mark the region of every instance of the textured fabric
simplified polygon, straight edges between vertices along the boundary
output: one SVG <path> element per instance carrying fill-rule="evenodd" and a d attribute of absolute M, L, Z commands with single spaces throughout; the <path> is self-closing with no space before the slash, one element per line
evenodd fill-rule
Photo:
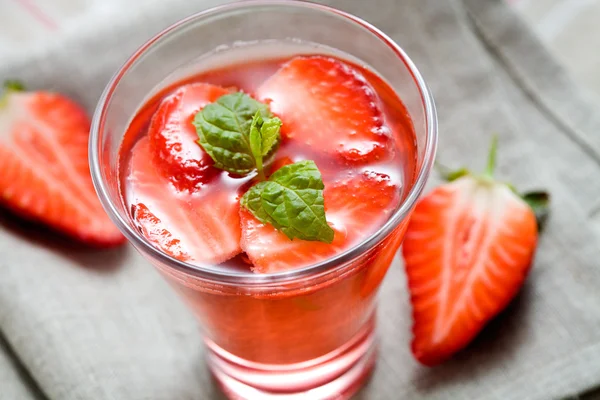
<path fill-rule="evenodd" d="M 597 72 L 600 67 L 600 52 L 590 51 L 600 46 L 600 27 L 597 23 L 600 17 L 600 0 L 503 0 L 523 16 L 534 31 L 573 75 L 578 82 L 600 98 L 600 76 Z M 0 37 L 0 60 L 2 54 L 45 45 L 50 35 L 55 40 L 61 40 L 89 25 L 97 26 L 100 20 L 112 21 L 115 15 L 134 13 L 138 2 L 133 0 L 5 0 L 1 2 L 0 23 L 2 30 Z"/>
<path fill-rule="evenodd" d="M 24 370 L 8 345 L 1 337 L 0 340 L 0 398 L 5 399 L 34 400 L 40 400 L 45 398 L 39 391 L 37 387 L 31 380 L 26 370 Z"/>
<path fill-rule="evenodd" d="M 589 50 L 600 47 L 600 26 L 597 22 L 600 18 L 600 1 L 594 0 L 507 0 L 529 24 L 553 53 L 567 68 L 578 82 L 584 86 L 600 99 L 600 75 L 598 71 L 600 67 L 600 52 Z"/>
<path fill-rule="evenodd" d="M 377 372 L 358 398 L 368 400 L 419 399 L 552 399 L 580 393 L 600 383 L 600 271 L 597 266 L 600 237 L 597 220 L 600 208 L 600 154 L 600 119 L 596 106 L 588 101 L 504 3 L 498 0 L 372 0 L 331 0 L 324 2 L 363 17 L 393 37 L 413 58 L 432 88 L 437 102 L 440 121 L 439 161 L 449 165 L 483 165 L 491 132 L 500 133 L 499 173 L 521 189 L 548 188 L 553 194 L 552 214 L 540 244 L 535 266 L 522 292 L 505 313 L 495 320 L 468 349 L 440 368 L 428 369 L 419 366 L 410 356 L 410 311 L 404 274 L 399 260 L 391 267 L 380 297 L 379 324 L 382 347 Z M 19 228 L 13 220 L 4 218 L 0 228 L 0 331 L 33 380 L 49 399 L 71 400 L 78 399 L 211 399 L 220 398 L 204 367 L 199 332 L 188 312 L 155 271 L 130 248 L 108 252 L 91 252 L 56 242 L 47 233 L 34 234 L 31 228 Z M 12 51 L 0 66 L 0 78 L 15 77 L 24 79 L 32 87 L 52 88 L 68 93 L 92 110 L 106 81 L 127 56 L 149 36 L 175 20 L 218 1 L 193 2 L 176 0 L 140 2 L 134 9 L 129 1 L 123 3 L 124 12 L 67 38 L 24 52 Z"/>

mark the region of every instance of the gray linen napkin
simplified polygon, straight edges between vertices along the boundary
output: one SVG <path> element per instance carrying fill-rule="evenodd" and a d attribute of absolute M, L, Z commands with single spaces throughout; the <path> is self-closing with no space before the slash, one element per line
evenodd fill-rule
<path fill-rule="evenodd" d="M 44 399 L 36 384 L 31 379 L 28 374 L 19 363 L 12 351 L 1 337 L 0 339 L 0 398 L 5 399 L 33 400 Z"/>
<path fill-rule="evenodd" d="M 524 189 L 543 187 L 553 192 L 553 212 L 541 241 L 535 266 L 523 291 L 504 314 L 494 321 L 470 347 L 444 366 L 428 370 L 415 363 L 410 354 L 410 309 L 400 259 L 392 266 L 381 293 L 379 324 L 382 347 L 377 372 L 358 398 L 373 400 L 412 399 L 552 399 L 580 393 L 600 383 L 600 273 L 598 269 L 600 196 L 600 163 L 600 120 L 597 107 L 585 98 L 507 6 L 501 0 L 328 0 L 323 2 L 365 18 L 393 37 L 411 55 L 429 82 L 437 101 L 440 120 L 440 160 L 446 164 L 482 165 L 491 132 L 501 134 L 499 174 Z M 156 272 L 130 248 L 109 252 L 89 252 L 49 238 L 47 233 L 35 234 L 32 227 L 21 228 L 11 219 L 4 218 L 0 228 L 0 333 L 46 397 L 61 400 L 90 399 L 211 399 L 220 398 L 203 365 L 201 342 L 194 320 Z M 48 87 L 71 94 L 91 110 L 110 75 L 139 44 L 169 23 L 217 1 L 197 2 L 175 0 L 143 3 L 112 21 L 99 23 L 64 42 L 12 57 L 0 66 L 0 78 L 15 77 L 24 79 L 32 87 Z M 28 398 L 26 373 L 4 392 L 7 370 L 0 354 L 0 398 Z M 12 356 L 5 363 L 14 364 Z"/>

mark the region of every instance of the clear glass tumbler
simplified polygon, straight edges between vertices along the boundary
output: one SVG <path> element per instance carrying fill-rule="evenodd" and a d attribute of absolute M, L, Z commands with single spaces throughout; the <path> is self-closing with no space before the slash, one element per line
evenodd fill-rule
<path fill-rule="evenodd" d="M 373 370 L 376 357 L 375 320 L 377 290 L 402 240 L 410 213 L 427 180 L 434 158 L 437 136 L 436 116 L 432 97 L 418 70 L 400 47 L 378 29 L 351 15 L 320 5 L 297 1 L 251 0 L 218 7 L 192 16 L 175 24 L 148 41 L 117 72 L 104 91 L 93 119 L 90 146 L 90 159 L 93 181 L 102 202 L 110 216 L 139 252 L 151 262 L 181 295 L 199 320 L 207 347 L 207 361 L 214 376 L 227 395 L 235 399 L 346 399 L 358 390 Z M 271 274 L 258 274 L 222 270 L 210 265 L 191 265 L 172 258 L 153 247 L 135 228 L 120 193 L 118 157 L 120 144 L 130 122 L 146 99 L 171 83 L 210 65 L 211 60 L 222 60 L 228 49 L 261 43 L 309 43 L 321 53 L 332 53 L 369 68 L 385 80 L 404 102 L 414 125 L 417 160 L 415 173 L 406 184 L 401 205 L 378 231 L 353 248 L 328 260 L 297 270 Z"/>

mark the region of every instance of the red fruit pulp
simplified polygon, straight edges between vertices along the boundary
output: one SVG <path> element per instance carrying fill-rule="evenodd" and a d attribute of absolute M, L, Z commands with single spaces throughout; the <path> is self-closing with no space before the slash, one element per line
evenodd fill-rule
<path fill-rule="evenodd" d="M 344 63 L 344 68 L 355 71 L 345 77 L 361 76 L 361 85 L 370 85 L 369 101 L 376 101 L 389 140 L 368 157 L 357 162 L 360 152 L 354 152 L 352 160 L 324 150 L 336 147 L 334 143 L 326 143 L 327 138 L 317 136 L 315 141 L 297 140 L 285 131 L 270 171 L 299 160 L 313 160 L 321 170 L 325 187 L 340 185 L 365 176 L 393 188 L 385 201 L 378 197 L 382 188 L 376 188 L 366 194 L 365 201 L 373 201 L 373 208 L 383 207 L 380 213 L 351 213 L 360 208 L 361 199 L 354 197 L 350 185 L 348 193 L 349 214 L 344 213 L 344 200 L 337 195 L 331 199 L 329 209 L 325 190 L 325 207 L 334 220 L 329 220 L 345 242 L 340 246 L 336 235 L 335 252 L 323 251 L 321 259 L 308 258 L 308 262 L 292 265 L 279 262 L 276 271 L 264 266 L 255 269 L 249 262 L 256 258 L 243 253 L 249 239 L 241 237 L 241 247 L 236 251 L 233 241 L 244 235 L 244 231 L 230 215 L 233 208 L 216 208 L 216 212 L 227 215 L 227 227 L 218 225 L 219 219 L 207 222 L 210 229 L 182 227 L 176 226 L 183 216 L 171 217 L 169 207 L 152 209 L 152 204 L 164 203 L 171 196 L 173 206 L 190 213 L 197 211 L 203 214 L 209 212 L 214 202 L 201 199 L 224 195 L 227 199 L 239 199 L 252 183 L 252 177 L 237 177 L 222 171 L 214 171 L 198 191 L 180 190 L 167 179 L 153 181 L 150 189 L 145 182 L 136 181 L 131 161 L 139 150 L 149 146 L 136 146 L 139 140 L 147 136 L 150 121 L 163 99 L 187 84 L 199 82 L 240 90 L 252 95 L 260 91 L 261 85 L 289 62 L 291 58 L 277 58 L 235 64 L 201 73 L 162 90 L 148 101 L 136 115 L 124 137 L 120 153 L 121 183 L 125 203 L 134 211 L 145 205 L 152 214 L 142 213 L 145 223 L 159 221 L 161 225 L 149 227 L 136 222 L 141 233 L 164 252 L 183 261 L 231 272 L 279 272 L 282 264 L 289 269 L 328 258 L 357 244 L 381 227 L 405 197 L 414 179 L 417 159 L 414 129 L 406 108 L 393 90 L 378 76 L 368 69 L 330 57 L 328 63 Z M 399 246 L 403 233 L 402 226 L 386 242 L 363 254 L 353 265 L 351 272 L 312 283 L 298 290 L 292 288 L 258 291 L 251 296 L 243 295 L 235 288 L 207 286 L 205 282 L 160 265 L 159 269 L 176 285 L 201 321 L 207 337 L 236 356 L 256 362 L 279 364 L 295 363 L 319 357 L 338 348 L 354 336 L 372 315 L 374 294 L 390 263 L 395 251 L 379 256 L 386 244 L 395 248 Z M 194 255 L 188 249 L 204 237 L 209 242 L 216 239 L 211 232 L 229 233 L 221 236 L 232 240 L 216 249 L 226 248 L 226 252 Z M 303 259 L 296 252 L 311 252 L 310 241 L 308 246 L 301 246 L 289 260 Z M 357 220 L 343 220 L 340 216 L 350 215 Z M 328 129 L 346 125 L 340 123 L 328 125 Z M 327 90 L 335 90 L 335 84 L 328 83 Z M 160 240 L 153 239 L 162 232 L 165 236 Z M 324 114 L 339 117 L 340 112 Z M 249 217 L 243 213 L 242 225 Z M 342 95 L 341 99 L 346 100 L 352 96 Z M 336 132 L 334 140 L 344 133 Z M 343 84 L 353 86 L 352 80 Z M 282 114 L 284 128 L 287 121 Z"/>

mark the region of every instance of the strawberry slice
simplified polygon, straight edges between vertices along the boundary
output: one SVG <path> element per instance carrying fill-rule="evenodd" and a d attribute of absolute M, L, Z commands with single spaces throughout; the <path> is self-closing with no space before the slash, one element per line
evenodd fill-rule
<path fill-rule="evenodd" d="M 281 168 L 287 165 L 293 164 L 294 162 L 290 157 L 286 156 L 284 156 L 273 161 L 273 162 L 270 166 L 270 174 L 274 173 Z"/>
<path fill-rule="evenodd" d="M 310 147 L 316 145 L 327 152 L 341 156 L 347 163 L 367 163 L 387 156 L 391 148 L 389 129 L 385 125 L 383 116 L 376 93 L 372 87 L 360 73 L 348 65 L 334 58 L 319 56 L 294 58 L 284 65 L 257 90 L 257 99 L 269 103 L 272 112 L 279 116 L 283 121 L 282 136 L 303 142 Z"/>
<path fill-rule="evenodd" d="M 88 142 L 90 122 L 84 110 L 70 99 L 58 94 L 47 92 L 24 92 L 22 86 L 14 82 L 6 82 L 4 95 L 0 100 L 0 175 L 0 204 L 25 218 L 46 224 L 59 231 L 88 244 L 101 247 L 109 247 L 124 243 L 125 239 L 107 216 L 98 199 L 91 181 L 88 160 Z"/>
<path fill-rule="evenodd" d="M 174 238 L 160 219 L 149 210 L 145 204 L 140 203 L 132 206 L 132 215 L 134 219 L 138 224 L 139 228 L 144 236 L 157 247 L 169 255 L 182 261 L 189 261 L 190 255 L 184 250 L 180 239 Z"/>
<path fill-rule="evenodd" d="M 173 257 L 183 261 L 217 263 L 225 261 L 240 253 L 240 240 L 239 197 L 235 190 L 221 190 L 207 186 L 201 191 L 197 193 L 182 192 L 174 188 L 170 181 L 156 169 L 148 138 L 143 138 L 133 147 L 130 165 L 131 174 L 127 178 L 127 200 L 132 206 L 132 216 L 142 234 L 154 245 Z"/>
<path fill-rule="evenodd" d="M 160 169 L 163 176 L 168 177 L 178 190 L 197 190 L 219 171 L 211 167 L 213 163 L 211 157 L 197 144 L 198 136 L 192 123 L 196 113 L 206 105 L 230 92 L 224 88 L 204 83 L 194 83 L 181 87 L 162 101 L 151 121 L 149 131 L 150 144 L 154 152 L 156 164 Z"/>
<path fill-rule="evenodd" d="M 253 272 L 270 273 L 300 268 L 323 260 L 348 249 L 370 234 L 387 219 L 399 201 L 399 189 L 391 181 L 387 175 L 370 172 L 366 172 L 325 186 L 324 195 L 327 219 L 335 232 L 332 244 L 296 239 L 292 240 L 269 224 L 262 224 L 247 210 L 242 208 L 240 212 L 242 228 L 241 246 L 253 264 Z"/>
<path fill-rule="evenodd" d="M 464 347 L 479 333 L 486 323 L 504 309 L 519 290 L 525 279 L 531 266 L 537 242 L 538 232 L 534 210 L 506 184 L 496 182 L 492 178 L 496 147 L 494 141 L 487 172 L 482 176 L 475 176 L 464 170 L 449 177 L 454 180 L 435 189 L 418 203 L 412 215 L 403 244 L 403 253 L 414 317 L 412 350 L 416 359 L 422 363 L 430 366 L 440 363 Z"/>

